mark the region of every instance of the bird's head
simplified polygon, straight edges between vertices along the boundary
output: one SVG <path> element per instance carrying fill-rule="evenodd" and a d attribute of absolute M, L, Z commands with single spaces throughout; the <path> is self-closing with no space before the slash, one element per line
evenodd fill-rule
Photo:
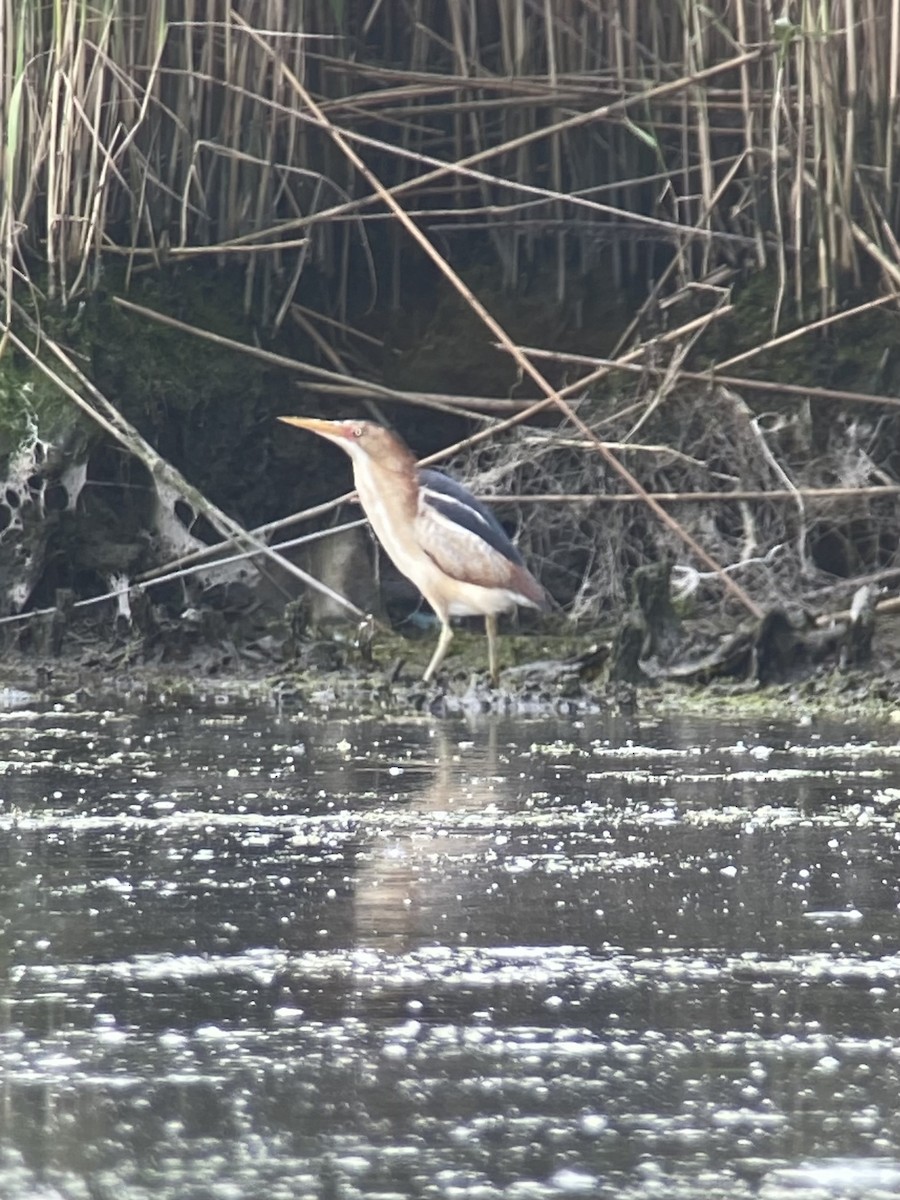
<path fill-rule="evenodd" d="M 354 461 L 364 458 L 373 459 L 386 466 L 406 464 L 412 457 L 404 443 L 389 430 L 373 422 L 364 420 L 339 420 L 335 421 L 316 418 L 284 416 L 277 418 L 282 422 L 310 431 L 338 445 L 347 452 Z"/>

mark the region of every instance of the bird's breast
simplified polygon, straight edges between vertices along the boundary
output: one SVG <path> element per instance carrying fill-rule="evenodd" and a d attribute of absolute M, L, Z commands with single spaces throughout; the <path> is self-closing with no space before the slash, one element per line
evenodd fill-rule
<path fill-rule="evenodd" d="M 394 472 L 378 468 L 370 459 L 357 461 L 354 466 L 354 480 L 361 504 L 379 541 L 398 569 L 416 581 L 415 570 L 418 563 L 425 557 L 415 538 L 415 523 L 417 508 L 417 484 Z"/>

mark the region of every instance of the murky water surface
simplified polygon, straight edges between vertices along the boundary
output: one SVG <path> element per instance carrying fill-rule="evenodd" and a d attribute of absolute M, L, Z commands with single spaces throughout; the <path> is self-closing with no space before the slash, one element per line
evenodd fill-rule
<path fill-rule="evenodd" d="M 900 1195 L 900 755 L 891 729 L 629 720 L 346 720 L 207 709 L 106 713 L 72 706 L 0 712 L 0 1097 L 0 1195 L 5 1200 L 194 1200 L 599 1197 L 871 1197 Z"/>

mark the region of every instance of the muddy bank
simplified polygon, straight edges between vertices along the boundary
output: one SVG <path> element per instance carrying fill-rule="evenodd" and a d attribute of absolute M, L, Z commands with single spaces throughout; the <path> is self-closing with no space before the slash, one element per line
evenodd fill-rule
<path fill-rule="evenodd" d="M 758 356 L 748 368 L 748 392 L 609 373 L 580 409 L 604 436 L 623 436 L 619 452 L 645 487 L 666 496 L 683 527 L 731 573 L 770 624 L 749 619 L 712 572 L 699 570 L 684 545 L 616 481 L 587 443 L 545 418 L 454 459 L 450 470 L 488 500 L 560 608 L 551 620 L 502 637 L 503 681 L 498 693 L 486 686 L 484 637 L 463 632 L 438 686 L 417 683 L 436 634 L 413 589 L 383 561 L 350 504 L 274 532 L 272 523 L 339 498 L 351 483 L 347 463 L 274 420 L 281 411 L 372 413 L 372 402 L 306 392 L 288 368 L 242 355 L 231 343 L 253 339 L 226 277 L 181 274 L 145 285 L 137 298 L 149 308 L 175 310 L 230 343 L 227 349 L 95 296 L 83 312 L 52 325 L 53 335 L 72 347 L 145 445 L 156 448 L 177 475 L 170 477 L 72 414 L 61 397 L 12 353 L 0 364 L 6 423 L 0 430 L 6 485 L 0 502 L 0 646 L 7 685 L 192 691 L 227 680 L 267 696 L 314 696 L 316 703 L 448 712 L 500 708 L 576 711 L 617 704 L 756 702 L 763 695 L 840 711 L 849 703 L 891 712 L 897 696 L 895 617 L 872 615 L 889 591 L 866 593 L 865 622 L 851 628 L 844 616 L 859 582 L 892 588 L 897 554 L 896 417 L 863 391 L 897 390 L 893 357 L 882 355 L 897 319 L 883 310 L 848 324 L 845 339 L 801 339 Z M 477 340 L 462 306 L 438 294 L 415 315 L 416 338 L 409 335 L 410 313 L 397 313 L 361 373 L 396 388 L 438 388 L 464 391 L 494 390 L 514 405 L 525 390 L 485 335 Z M 712 323 L 691 361 L 700 370 L 758 339 L 769 292 L 759 276 L 737 293 L 733 316 Z M 463 414 L 408 403 L 379 403 L 378 417 L 393 421 L 419 454 L 439 448 L 474 426 Z M 225 535 L 219 555 L 247 546 L 218 517 L 260 539 L 315 535 L 319 526 L 347 522 L 342 535 L 286 550 L 287 568 L 257 556 L 216 565 L 207 551 Z M 290 572 L 297 568 L 325 581 L 379 622 L 371 645 Z M 606 354 L 612 333 L 600 323 L 552 328 L 560 349 Z M 519 341 L 535 341 L 554 306 L 529 299 L 503 311 Z M 294 338 L 267 347 L 299 362 L 316 357 L 313 348 Z M 642 596 L 641 571 L 658 563 L 665 576 Z M 825 400 L 817 391 L 838 386 L 856 400 Z M 568 377 L 564 353 L 554 380 Z M 182 562 L 167 581 L 149 582 Z"/>
<path fill-rule="evenodd" d="M 487 675 L 483 634 L 468 630 L 457 631 L 449 660 L 435 681 L 424 685 L 420 679 L 433 647 L 433 634 L 411 638 L 384 631 L 361 644 L 350 626 L 306 638 L 299 647 L 286 629 L 270 628 L 267 634 L 243 645 L 226 638 L 209 642 L 199 621 L 174 635 L 167 653 L 159 643 L 155 657 L 141 653 L 140 647 L 77 625 L 66 634 L 56 654 L 47 647 L 22 649 L 9 645 L 0 660 L 0 705 L 24 696 L 50 701 L 77 694 L 88 700 L 129 707 L 135 704 L 165 707 L 236 703 L 308 711 L 447 715 L 485 712 L 578 715 L 614 712 L 629 715 L 687 712 L 712 716 L 728 713 L 738 719 L 764 714 L 802 721 L 825 713 L 842 719 L 900 721 L 900 617 L 887 615 L 876 620 L 868 666 L 841 666 L 839 650 L 816 659 L 799 655 L 779 678 L 761 683 L 752 651 L 744 658 L 744 666 L 698 681 L 697 672 L 679 678 L 676 672 L 638 679 L 612 678 L 618 631 L 608 626 L 591 631 L 518 633 L 500 636 L 500 687 L 492 688 Z M 729 659 L 728 649 L 742 640 L 752 649 L 751 622 L 744 634 L 711 630 L 707 623 L 684 623 L 679 652 L 684 662 L 742 665 Z"/>
<path fill-rule="evenodd" d="M 514 413 L 536 395 L 461 302 L 441 287 L 396 312 L 355 313 L 361 328 L 377 331 L 364 356 L 348 360 L 342 384 L 317 382 L 329 364 L 320 346 L 295 329 L 264 338 L 242 309 L 242 290 L 228 274 L 180 270 L 147 279 L 127 292 L 112 275 L 110 292 L 91 296 L 77 313 L 41 314 L 43 326 L 133 431 L 185 484 L 167 480 L 134 440 L 119 441 L 91 421 L 26 357 L 8 348 L 0 364 L 0 616 L 52 605 L 58 588 L 74 591 L 76 601 L 142 579 L 187 552 L 201 550 L 221 538 L 216 512 L 254 530 L 334 500 L 350 487 L 350 473 L 334 451 L 277 424 L 278 414 L 370 416 L 392 424 L 419 455 L 430 455 L 482 426 L 469 418 L 462 402 L 482 403 L 487 421 Z M 643 376 L 609 370 L 590 386 L 578 409 L 649 492 L 661 495 L 684 529 L 765 606 L 811 596 L 830 584 L 894 567 L 900 510 L 896 493 L 899 366 L 888 349 L 897 341 L 897 316 L 882 309 L 848 321 L 826 337 L 812 334 L 759 351 L 778 281 L 763 272 L 736 286 L 732 312 L 715 320 L 690 294 L 668 306 L 672 324 L 710 318 L 708 328 L 668 381 L 660 376 L 679 344 L 647 324 L 643 357 L 654 364 Z M 722 589 L 643 505 L 630 503 L 624 487 L 593 450 L 548 412 L 520 430 L 510 429 L 445 465 L 491 503 L 557 601 L 587 624 L 625 604 L 629 576 L 640 563 L 674 557 L 698 604 L 717 603 Z M 556 302 L 539 277 L 527 295 L 512 297 L 480 275 L 479 292 L 521 345 L 551 344 L 559 360 L 543 363 L 550 381 L 562 388 L 596 356 L 609 355 L 628 316 L 622 305 L 596 303 L 576 321 L 570 302 Z M 208 589 L 294 599 L 300 592 L 281 576 L 263 586 L 246 564 L 212 570 L 208 562 L 189 579 L 186 608 Z M 680 369 L 708 371 L 746 349 L 754 354 L 740 369 L 747 388 L 677 380 Z M 303 535 L 335 519 L 330 512 L 285 531 Z M 86 388 L 63 369 L 60 381 Z M 584 286 L 604 295 L 597 276 Z"/>

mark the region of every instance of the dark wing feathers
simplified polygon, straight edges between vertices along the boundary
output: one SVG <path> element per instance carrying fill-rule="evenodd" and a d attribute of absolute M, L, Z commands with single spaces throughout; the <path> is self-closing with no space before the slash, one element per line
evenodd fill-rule
<path fill-rule="evenodd" d="M 439 472 L 424 469 L 420 473 L 420 507 L 416 525 L 418 543 L 440 568 L 452 578 L 486 587 L 502 588 L 525 603 L 542 609 L 546 607 L 546 593 L 525 566 L 521 556 L 492 512 L 477 500 L 459 483 Z"/>
<path fill-rule="evenodd" d="M 425 503 L 445 517 L 483 540 L 515 566 L 524 566 L 522 557 L 505 532 L 494 514 L 458 482 L 438 471 L 423 469 L 418 473 Z"/>

